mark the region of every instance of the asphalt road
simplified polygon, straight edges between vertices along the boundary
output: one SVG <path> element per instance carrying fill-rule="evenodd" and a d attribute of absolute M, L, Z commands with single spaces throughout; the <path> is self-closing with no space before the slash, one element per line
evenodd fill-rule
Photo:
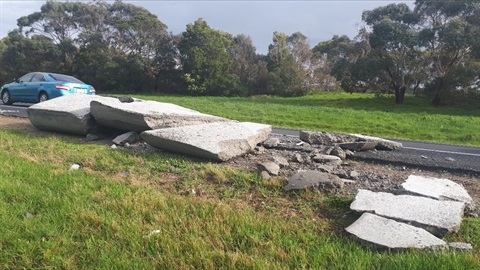
<path fill-rule="evenodd" d="M 359 159 L 372 161 L 380 163 L 393 163 L 408 166 L 423 168 L 435 169 L 480 174 L 480 147 L 474 147 L 433 143 L 415 141 L 401 140 L 393 139 L 403 144 L 403 148 L 395 151 L 378 151 L 358 152 L 354 155 Z M 4 115 L 20 117 L 27 117 L 27 108 L 32 104 L 19 103 L 12 106 L 4 105 L 0 105 L 0 114 Z M 295 130 L 279 128 L 274 128 L 273 133 L 299 137 L 300 130 Z"/>

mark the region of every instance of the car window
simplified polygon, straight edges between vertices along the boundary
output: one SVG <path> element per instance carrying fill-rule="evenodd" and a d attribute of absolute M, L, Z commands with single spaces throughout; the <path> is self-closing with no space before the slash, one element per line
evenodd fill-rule
<path fill-rule="evenodd" d="M 31 80 L 31 82 L 41 82 L 45 81 L 44 75 L 40 73 L 36 73 Z"/>
<path fill-rule="evenodd" d="M 77 83 L 83 84 L 85 83 L 79 80 L 74 77 L 66 75 L 60 74 L 56 74 L 50 73 L 52 74 L 47 74 L 55 80 L 58 81 L 66 82 Z"/>
<path fill-rule="evenodd" d="M 30 81 L 35 73 L 29 73 L 23 76 L 18 79 L 19 82 L 30 82 Z"/>

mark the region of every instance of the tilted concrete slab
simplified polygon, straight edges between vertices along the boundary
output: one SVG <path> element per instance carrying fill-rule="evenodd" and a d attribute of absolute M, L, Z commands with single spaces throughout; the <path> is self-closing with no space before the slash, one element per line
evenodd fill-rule
<path fill-rule="evenodd" d="M 440 200 L 453 200 L 463 202 L 470 204 L 472 203 L 472 199 L 465 188 L 461 185 L 447 179 L 410 175 L 406 181 L 401 185 L 403 189 L 411 193 L 412 193 Z"/>
<path fill-rule="evenodd" d="M 361 217 L 348 227 L 345 230 L 366 242 L 373 245 L 378 248 L 398 249 L 413 248 L 423 249 L 428 248 L 444 248 L 447 244 L 443 240 L 436 237 L 427 231 L 423 229 L 376 215 L 369 213 L 364 213 Z"/>
<path fill-rule="evenodd" d="M 232 120 L 202 113 L 173 104 L 135 99 L 133 102 L 122 102 L 117 99 L 94 101 L 91 104 L 91 113 L 99 124 L 106 126 L 128 131 L 134 131 L 141 132 L 147 130 L 194 125 L 215 122 L 226 122 Z"/>
<path fill-rule="evenodd" d="M 34 126 L 41 130 L 51 131 L 81 135 L 85 135 L 97 127 L 97 123 L 90 113 L 90 102 L 95 101 L 114 99 L 95 95 L 78 95 L 68 95 L 32 105 L 27 110 L 28 118 Z"/>
<path fill-rule="evenodd" d="M 457 232 L 460 228 L 461 223 L 464 211 L 465 203 L 453 201 L 440 201 L 424 197 L 405 195 L 395 195 L 390 193 L 380 192 L 374 192 L 367 190 L 360 189 L 350 207 L 352 210 L 360 212 L 370 212 L 385 217 L 408 223 L 425 229 L 437 236 L 442 236 L 448 232 Z"/>
<path fill-rule="evenodd" d="M 154 147 L 172 152 L 185 154 L 218 161 L 225 161 L 230 159 L 247 153 L 253 150 L 257 144 L 266 140 L 271 132 L 271 126 L 262 124 L 244 122 L 240 123 L 236 122 L 222 122 L 218 123 L 210 123 L 206 124 L 145 131 L 140 134 L 143 140 Z"/>

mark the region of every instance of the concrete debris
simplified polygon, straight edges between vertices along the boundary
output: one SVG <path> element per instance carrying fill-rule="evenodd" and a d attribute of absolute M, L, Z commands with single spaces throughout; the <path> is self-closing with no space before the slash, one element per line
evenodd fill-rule
<path fill-rule="evenodd" d="M 216 122 L 231 122 L 231 120 L 215 116 L 205 114 L 173 104 L 153 101 L 138 100 L 126 103 L 114 98 L 104 100 L 95 100 L 91 102 L 91 113 L 98 123 L 104 126 L 123 130 L 140 132 L 148 130 L 195 125 Z"/>
<path fill-rule="evenodd" d="M 453 200 L 463 202 L 470 204 L 472 203 L 472 199 L 464 187 L 450 180 L 446 179 L 437 178 L 420 176 L 414 175 L 410 175 L 406 181 L 401 185 L 403 189 L 411 193 L 432 198 L 439 200 Z"/>
<path fill-rule="evenodd" d="M 41 130 L 81 135 L 85 135 L 99 127 L 90 112 L 90 103 L 93 101 L 108 100 L 109 98 L 100 96 L 80 95 L 67 95 L 32 105 L 27 110 L 28 117 L 31 123 L 37 128 Z"/>
<path fill-rule="evenodd" d="M 240 123 L 236 122 L 221 122 L 219 123 L 213 123 L 172 128 L 159 129 L 150 131 L 145 131 L 140 134 L 143 140 L 152 146 L 160 149 L 218 161 L 225 161 L 230 159 L 250 152 L 255 148 L 257 144 L 266 140 L 271 132 L 271 126 L 261 124 L 245 122 Z"/>
<path fill-rule="evenodd" d="M 364 241 L 380 249 L 405 249 L 416 248 L 420 249 L 433 248 L 443 248 L 446 246 L 446 242 L 441 239 L 436 237 L 427 231 L 423 229 L 407 224 L 393 220 L 369 213 L 364 213 L 361 217 L 352 224 L 346 228 L 346 231 L 354 235 Z"/>

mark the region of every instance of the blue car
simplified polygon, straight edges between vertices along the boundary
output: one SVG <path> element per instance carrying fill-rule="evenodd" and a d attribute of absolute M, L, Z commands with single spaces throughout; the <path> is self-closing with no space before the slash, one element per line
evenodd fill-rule
<path fill-rule="evenodd" d="M 23 76 L 11 83 L 3 85 L 0 91 L 2 100 L 4 104 L 9 105 L 16 102 L 21 102 L 34 103 L 41 102 L 61 96 L 73 94 L 82 94 L 95 95 L 95 89 L 90 85 L 86 84 L 72 76 L 61 74 L 41 72 L 32 72 Z"/>

